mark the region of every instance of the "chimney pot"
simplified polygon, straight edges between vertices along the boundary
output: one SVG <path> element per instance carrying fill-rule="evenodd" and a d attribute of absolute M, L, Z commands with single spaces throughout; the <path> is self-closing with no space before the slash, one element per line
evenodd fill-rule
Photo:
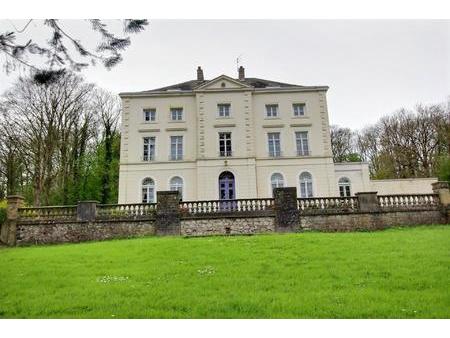
<path fill-rule="evenodd" d="M 199 66 L 198 65 L 197 72 L 197 80 L 200 81 L 204 81 L 204 76 L 202 68 Z"/>
<path fill-rule="evenodd" d="M 239 76 L 239 80 L 243 81 L 244 79 L 245 81 L 245 70 L 243 66 L 240 66 L 238 70 Z"/>

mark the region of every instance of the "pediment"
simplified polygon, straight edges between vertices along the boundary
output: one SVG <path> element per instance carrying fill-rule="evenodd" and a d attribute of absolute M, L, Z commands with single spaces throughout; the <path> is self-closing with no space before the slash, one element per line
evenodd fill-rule
<path fill-rule="evenodd" d="M 207 82 L 196 88 L 194 89 L 197 90 L 219 90 L 236 89 L 240 89 L 251 88 L 251 87 L 244 83 L 238 80 L 229 77 L 225 75 L 221 75 Z"/>

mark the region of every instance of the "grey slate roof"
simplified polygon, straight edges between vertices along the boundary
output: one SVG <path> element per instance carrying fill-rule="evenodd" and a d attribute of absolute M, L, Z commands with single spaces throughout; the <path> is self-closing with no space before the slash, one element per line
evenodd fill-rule
<path fill-rule="evenodd" d="M 168 86 L 141 92 L 146 93 L 166 91 L 174 90 L 191 91 L 197 87 L 211 80 L 198 81 L 200 80 L 192 80 L 184 82 Z M 296 85 L 274 81 L 257 78 L 246 78 L 242 82 L 246 84 L 255 88 L 280 87 L 303 87 L 305 86 Z M 235 80 L 239 81 L 238 79 Z"/>

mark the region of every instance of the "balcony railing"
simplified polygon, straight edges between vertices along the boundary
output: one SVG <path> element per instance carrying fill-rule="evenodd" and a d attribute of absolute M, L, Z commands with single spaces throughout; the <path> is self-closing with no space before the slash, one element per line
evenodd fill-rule
<path fill-rule="evenodd" d="M 155 161 L 155 155 L 153 154 L 149 155 L 144 155 L 141 157 L 141 161 L 148 162 Z"/>
<path fill-rule="evenodd" d="M 378 195 L 378 201 L 380 206 L 382 210 L 397 209 L 421 209 L 438 208 L 439 204 L 439 198 L 438 194 L 400 194 L 398 195 Z"/>
<path fill-rule="evenodd" d="M 198 215 L 203 214 L 226 213 L 260 212 L 271 211 L 273 208 L 274 200 L 270 197 L 265 199 L 244 199 L 222 200 L 193 201 L 188 201 L 180 202 L 180 208 L 183 214 Z"/>
<path fill-rule="evenodd" d="M 169 155 L 168 159 L 171 161 L 181 161 L 183 160 L 183 156 L 182 154 L 180 155 Z"/>
<path fill-rule="evenodd" d="M 157 203 L 138 203 L 134 204 L 107 204 L 97 205 L 96 209 L 97 213 L 96 218 L 101 219 L 127 218 L 143 218 L 153 216 L 156 211 Z"/>
<path fill-rule="evenodd" d="M 219 154 L 218 152 L 219 157 L 232 157 L 233 155 L 232 156 L 232 151 L 230 150 L 227 150 L 223 151 L 219 151 Z"/>
<path fill-rule="evenodd" d="M 34 207 L 18 208 L 18 214 L 21 219 L 25 221 L 30 220 L 70 220 L 76 218 L 77 210 L 77 205 L 69 205 L 67 206 L 54 206 L 38 207 Z"/>
<path fill-rule="evenodd" d="M 277 158 L 282 157 L 283 154 L 281 150 L 279 151 L 269 151 L 268 156 L 271 158 Z"/>
<path fill-rule="evenodd" d="M 311 151 L 309 150 L 303 151 L 305 150 L 301 151 L 303 150 L 297 150 L 296 154 L 298 155 L 296 156 L 309 156 L 311 155 Z"/>
<path fill-rule="evenodd" d="M 318 212 L 322 213 L 331 212 L 354 212 L 358 210 L 358 201 L 357 197 L 320 197 L 314 198 L 301 198 L 297 199 L 297 205 L 299 210 L 306 213 L 311 212 Z"/>

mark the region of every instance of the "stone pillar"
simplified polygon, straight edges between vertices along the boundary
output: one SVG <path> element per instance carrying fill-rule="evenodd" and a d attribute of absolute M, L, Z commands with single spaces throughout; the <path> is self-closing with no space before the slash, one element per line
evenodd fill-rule
<path fill-rule="evenodd" d="M 441 211 L 443 215 L 445 223 L 449 223 L 450 221 L 450 193 L 449 182 L 445 181 L 440 181 L 438 182 L 432 183 L 433 194 L 434 193 L 439 195 L 439 202 L 441 206 Z"/>
<path fill-rule="evenodd" d="M 157 206 L 155 223 L 156 233 L 158 235 L 164 236 L 165 235 L 180 235 L 181 231 L 181 223 L 179 201 L 180 203 L 180 195 L 178 191 L 157 191 Z"/>
<path fill-rule="evenodd" d="M 362 212 L 376 212 L 380 211 L 380 207 L 377 196 L 377 192 L 359 192 L 355 194 L 358 200 L 359 210 Z"/>
<path fill-rule="evenodd" d="M 297 205 L 297 191 L 295 187 L 287 187 L 285 188 L 274 188 L 273 193 L 274 198 L 275 220 L 275 227 L 276 231 L 281 232 L 287 232 L 296 230 L 300 225 L 299 213 Z"/>
<path fill-rule="evenodd" d="M 99 202 L 97 201 L 79 201 L 77 205 L 77 221 L 86 222 L 90 222 L 95 221 L 96 217 L 96 207 Z"/>
<path fill-rule="evenodd" d="M 434 193 L 439 195 L 440 203 L 442 206 L 446 207 L 450 206 L 450 195 L 449 182 L 445 181 L 441 181 L 433 183 L 432 184 L 433 193 Z"/>
<path fill-rule="evenodd" d="M 17 195 L 7 196 L 7 215 L 5 223 L 2 226 L 0 234 L 0 240 L 4 243 L 10 246 L 14 246 L 16 243 L 16 230 L 19 217 L 18 210 L 23 205 L 24 197 Z"/>

